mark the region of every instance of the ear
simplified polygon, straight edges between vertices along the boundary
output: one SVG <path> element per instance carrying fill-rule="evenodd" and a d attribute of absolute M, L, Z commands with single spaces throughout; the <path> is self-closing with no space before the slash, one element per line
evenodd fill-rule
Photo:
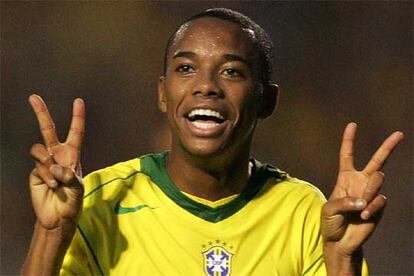
<path fill-rule="evenodd" d="M 261 98 L 261 105 L 258 112 L 258 117 L 262 119 L 266 118 L 272 114 L 276 107 L 278 101 L 279 89 L 278 85 L 273 83 L 269 83 L 269 84 L 263 87 Z"/>
<path fill-rule="evenodd" d="M 162 76 L 159 78 L 158 85 L 158 107 L 161 112 L 165 113 L 167 110 L 167 101 L 165 93 L 165 78 L 166 77 Z"/>

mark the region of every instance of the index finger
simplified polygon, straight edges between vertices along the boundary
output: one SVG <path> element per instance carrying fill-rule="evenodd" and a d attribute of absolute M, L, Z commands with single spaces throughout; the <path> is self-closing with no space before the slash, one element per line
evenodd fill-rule
<path fill-rule="evenodd" d="M 59 143 L 56 132 L 55 125 L 48 111 L 47 107 L 45 103 L 41 97 L 35 94 L 34 94 L 29 97 L 29 101 L 34 111 L 38 121 L 41 133 L 43 137 L 45 144 L 47 148 L 51 147 Z"/>
<path fill-rule="evenodd" d="M 357 127 L 357 123 L 351 122 L 346 127 L 343 135 L 342 142 L 340 150 L 339 165 L 339 172 L 354 170 L 354 160 L 353 155 L 354 141 Z"/>
<path fill-rule="evenodd" d="M 376 171 L 380 170 L 383 166 L 386 160 L 393 150 L 397 145 L 403 138 L 403 133 L 399 131 L 397 131 L 390 135 L 382 144 L 374 154 L 366 166 L 362 171 L 368 175 L 370 175 Z"/>

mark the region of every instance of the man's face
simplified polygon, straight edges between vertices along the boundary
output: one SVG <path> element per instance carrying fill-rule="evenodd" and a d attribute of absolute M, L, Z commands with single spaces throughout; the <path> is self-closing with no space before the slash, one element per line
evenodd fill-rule
<path fill-rule="evenodd" d="M 243 147 L 249 147 L 257 119 L 258 103 L 258 95 L 261 88 L 259 81 L 258 57 L 254 50 L 251 40 L 249 30 L 242 30 L 237 24 L 213 18 L 201 18 L 191 22 L 179 32 L 168 53 L 166 76 L 161 78 L 159 84 L 160 109 L 167 114 L 173 137 L 172 147 L 179 147 L 188 153 L 200 156 L 215 156 L 229 152 L 235 152 Z"/>

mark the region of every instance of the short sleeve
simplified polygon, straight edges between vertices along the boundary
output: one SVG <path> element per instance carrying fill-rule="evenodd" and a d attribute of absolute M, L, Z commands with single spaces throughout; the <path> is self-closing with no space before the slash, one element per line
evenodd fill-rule
<path fill-rule="evenodd" d="M 323 194 L 315 187 L 310 186 L 314 189 L 304 200 L 308 203 L 303 205 L 307 208 L 304 212 L 306 213 L 305 220 L 302 230 L 303 240 L 303 252 L 302 250 L 303 266 L 302 275 L 326 275 L 323 259 L 323 241 L 320 230 L 321 212 L 324 204 L 326 200 Z"/>
<path fill-rule="evenodd" d="M 99 270 L 94 260 L 94 258 L 88 247 L 87 241 L 84 238 L 81 231 L 78 227 L 75 234 L 73 239 L 65 255 L 60 272 L 60 275 L 100 275 L 102 274 Z"/>

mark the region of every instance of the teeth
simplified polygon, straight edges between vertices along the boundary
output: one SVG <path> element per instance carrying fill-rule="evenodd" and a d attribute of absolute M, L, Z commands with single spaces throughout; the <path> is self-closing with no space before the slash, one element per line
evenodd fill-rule
<path fill-rule="evenodd" d="M 195 109 L 190 112 L 188 116 L 191 117 L 193 117 L 197 115 L 206 116 L 210 116 L 215 117 L 219 119 L 224 120 L 224 118 L 219 112 L 209 109 Z"/>
<path fill-rule="evenodd" d="M 219 125 L 218 123 L 211 123 L 195 121 L 190 123 L 192 123 L 192 124 L 198 128 L 203 129 L 211 129 Z"/>

